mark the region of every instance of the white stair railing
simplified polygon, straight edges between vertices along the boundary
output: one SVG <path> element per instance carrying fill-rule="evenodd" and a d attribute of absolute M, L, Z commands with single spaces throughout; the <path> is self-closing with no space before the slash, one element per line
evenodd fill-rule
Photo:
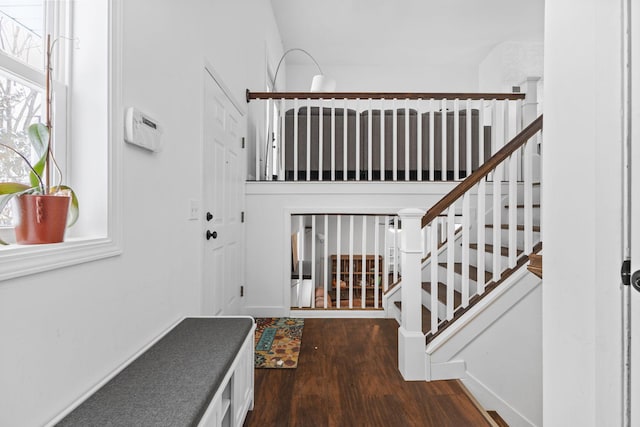
<path fill-rule="evenodd" d="M 388 290 L 394 277 L 397 279 L 400 262 L 397 255 L 400 242 L 398 216 L 383 214 L 339 214 L 306 213 L 291 215 L 292 248 L 291 286 L 291 309 L 345 310 L 382 310 L 382 294 Z"/>
<path fill-rule="evenodd" d="M 264 103 L 267 119 L 265 138 L 256 138 L 255 170 L 250 172 L 255 180 L 304 181 L 460 181 L 469 175 L 507 142 L 511 134 L 517 131 L 525 95 L 518 93 L 506 94 L 484 93 L 469 94 L 455 93 L 346 93 L 247 92 L 247 99 Z"/>
<path fill-rule="evenodd" d="M 402 294 L 401 333 L 405 331 L 412 339 L 398 340 L 403 360 L 399 360 L 399 369 L 409 372 L 405 379 L 414 379 L 420 372 L 407 371 L 406 360 L 424 357 L 424 345 L 418 350 L 415 344 L 416 320 L 420 318 L 422 307 L 414 302 L 422 300 L 422 283 L 424 278 L 430 282 L 429 291 L 430 327 L 421 333 L 430 339 L 454 319 L 456 312 L 467 309 L 474 298 L 478 298 L 499 283 L 502 278 L 529 254 L 534 251 L 534 245 L 540 241 L 539 208 L 539 183 L 533 183 L 533 145 L 537 143 L 536 137 L 543 127 L 541 115 L 435 205 L 418 221 L 413 218 L 414 210 L 404 210 L 399 213 L 403 226 L 403 251 L 407 248 L 402 257 Z M 428 255 L 426 262 L 413 256 L 416 239 L 424 245 L 423 252 Z M 443 249 L 442 235 L 443 226 L 447 233 Z M 443 286 L 445 295 L 440 296 Z"/>

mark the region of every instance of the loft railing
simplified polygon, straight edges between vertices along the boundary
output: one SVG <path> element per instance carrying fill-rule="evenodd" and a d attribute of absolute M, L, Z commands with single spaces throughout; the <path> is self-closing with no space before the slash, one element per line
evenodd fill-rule
<path fill-rule="evenodd" d="M 385 214 L 339 214 L 307 213 L 291 215 L 291 309 L 337 310 L 382 310 L 382 295 L 393 281 L 398 280 L 399 258 L 397 253 L 400 241 L 398 216 Z"/>
<path fill-rule="evenodd" d="M 247 102 L 258 101 L 265 107 L 252 110 L 256 115 L 255 162 L 249 178 L 259 181 L 458 181 L 470 175 L 520 131 L 525 95 L 518 93 L 447 93 L 353 92 L 321 93 L 291 92 L 247 92 Z"/>
<path fill-rule="evenodd" d="M 421 377 L 421 372 L 413 372 L 401 361 L 410 359 L 411 348 L 424 354 L 424 333 L 431 340 L 457 317 L 502 281 L 520 265 L 525 263 L 529 254 L 538 250 L 541 244 L 541 232 L 539 220 L 540 204 L 540 183 L 534 182 L 534 148 L 538 142 L 537 134 L 542 130 L 543 117 L 540 116 L 426 212 L 415 209 L 406 209 L 399 213 L 403 227 L 401 247 L 401 269 L 402 273 L 401 304 L 402 310 L 401 333 L 400 367 L 406 379 Z M 422 303 L 424 289 L 428 290 L 430 318 L 426 320 L 427 330 L 423 330 Z M 437 238 L 437 227 L 442 227 L 442 217 L 447 217 L 447 234 L 445 247 Z M 433 236 L 426 244 L 421 237 L 425 235 Z M 425 260 L 423 254 L 429 254 Z"/>

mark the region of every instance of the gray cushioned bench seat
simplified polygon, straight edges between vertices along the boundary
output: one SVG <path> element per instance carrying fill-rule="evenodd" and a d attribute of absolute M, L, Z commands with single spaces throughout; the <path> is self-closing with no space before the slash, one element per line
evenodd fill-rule
<path fill-rule="evenodd" d="M 58 426 L 185 426 L 197 425 L 252 328 L 254 322 L 249 318 L 186 318 L 64 418 Z"/>

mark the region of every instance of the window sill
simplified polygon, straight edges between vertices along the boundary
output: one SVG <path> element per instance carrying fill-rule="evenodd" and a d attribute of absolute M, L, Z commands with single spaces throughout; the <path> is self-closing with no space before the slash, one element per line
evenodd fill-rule
<path fill-rule="evenodd" d="M 122 248 L 113 239 L 105 237 L 90 237 L 88 238 L 71 238 L 62 243 L 41 245 L 10 245 L 0 247 L 0 281 L 29 275 L 97 260 L 122 254 Z"/>

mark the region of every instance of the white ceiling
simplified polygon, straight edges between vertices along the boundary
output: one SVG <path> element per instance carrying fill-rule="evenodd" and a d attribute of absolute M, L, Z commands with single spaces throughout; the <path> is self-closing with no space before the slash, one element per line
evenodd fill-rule
<path fill-rule="evenodd" d="M 271 0 L 273 8 L 285 49 L 299 47 L 309 51 L 321 64 L 342 65 L 374 65 L 378 64 L 419 65 L 478 64 L 494 46 L 504 41 L 543 41 L 544 0 Z M 309 61 L 302 55 L 290 55 L 287 61 L 304 63 Z"/>

